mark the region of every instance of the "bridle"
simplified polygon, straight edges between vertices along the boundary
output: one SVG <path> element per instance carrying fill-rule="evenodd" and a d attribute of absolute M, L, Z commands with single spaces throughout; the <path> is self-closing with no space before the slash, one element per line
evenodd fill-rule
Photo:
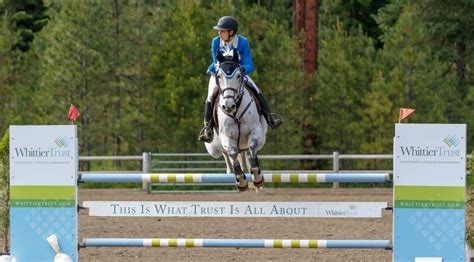
<path fill-rule="evenodd" d="M 231 78 L 235 73 L 238 69 L 241 73 L 242 72 L 242 68 L 239 63 L 232 61 L 224 61 L 219 64 L 219 69 L 217 70 L 222 72 L 222 75 L 216 75 L 216 83 L 219 91 L 219 95 L 222 95 L 224 99 L 228 99 L 230 98 L 234 99 L 235 102 L 238 110 L 243 95 L 244 81 L 242 75 L 240 75 L 239 79 L 239 83 L 237 87 L 230 87 L 223 88 L 220 86 L 219 79 L 221 77 Z M 236 67 L 236 68 L 230 75 L 230 76 L 224 72 L 221 68 L 224 65 L 228 65 L 228 64 L 237 66 Z M 226 91 L 232 91 L 233 95 L 224 95 Z"/>
<path fill-rule="evenodd" d="M 253 98 L 250 99 L 244 109 L 238 114 L 240 110 L 240 106 L 242 102 L 242 98 L 244 94 L 244 89 L 245 81 L 242 73 L 243 69 L 240 64 L 234 61 L 224 61 L 219 64 L 218 73 L 216 76 L 216 80 L 217 86 L 219 90 L 219 95 L 224 99 L 233 98 L 236 105 L 236 109 L 234 113 L 230 114 L 226 112 L 220 107 L 218 107 L 223 113 L 233 119 L 237 126 L 238 131 L 237 140 L 237 145 L 240 145 L 241 120 L 241 119 L 245 114 L 250 107 L 254 100 Z M 222 77 L 231 78 L 235 74 L 238 69 L 241 73 L 238 85 L 237 87 L 227 87 L 222 89 L 219 82 L 219 70 L 222 74 Z M 220 68 L 224 65 L 234 65 L 235 69 L 231 72 L 225 72 Z M 228 95 L 224 96 L 225 91 L 232 91 L 234 95 Z"/>

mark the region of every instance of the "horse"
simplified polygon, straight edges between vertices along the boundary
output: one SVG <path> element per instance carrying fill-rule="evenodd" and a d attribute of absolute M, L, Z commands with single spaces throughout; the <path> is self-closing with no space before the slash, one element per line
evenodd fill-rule
<path fill-rule="evenodd" d="M 240 192 L 248 189 L 248 184 L 245 173 L 252 172 L 252 180 L 254 188 L 258 192 L 261 188 L 264 182 L 259 163 L 258 152 L 264 146 L 266 139 L 267 127 L 267 123 L 265 119 L 260 113 L 258 109 L 257 101 L 246 87 L 246 79 L 243 74 L 243 69 L 239 63 L 239 55 L 234 48 L 233 53 L 228 51 L 224 55 L 218 51 L 217 58 L 219 63 L 215 77 L 218 88 L 218 95 L 215 103 L 217 114 L 213 140 L 209 143 L 204 143 L 209 154 L 216 159 L 223 155 L 226 163 L 228 174 L 235 173 L 236 185 Z M 247 158 L 247 150 L 251 157 Z"/>

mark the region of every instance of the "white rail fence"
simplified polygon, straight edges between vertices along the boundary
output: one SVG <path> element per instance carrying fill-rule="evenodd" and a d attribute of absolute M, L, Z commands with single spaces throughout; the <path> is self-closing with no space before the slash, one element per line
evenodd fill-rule
<path fill-rule="evenodd" d="M 225 164 L 224 160 L 212 160 L 210 156 L 206 153 L 155 153 L 145 152 L 141 155 L 135 156 L 79 156 L 79 162 L 106 161 L 138 161 L 141 169 L 121 171 L 105 171 L 101 170 L 100 173 L 138 173 L 188 173 L 195 172 L 220 173 L 225 172 Z M 303 172 L 322 172 L 367 173 L 392 173 L 393 169 L 385 170 L 378 169 L 366 170 L 346 170 L 340 169 L 342 161 L 353 160 L 369 160 L 380 161 L 378 160 L 392 161 L 393 154 L 340 154 L 336 151 L 331 154 L 315 155 L 262 155 L 258 157 L 262 160 L 281 161 L 300 161 L 304 160 L 309 161 L 317 161 L 324 160 L 332 162 L 332 169 L 320 170 L 297 170 Z M 263 170 L 266 172 L 290 172 L 296 170 L 275 170 Z M 143 183 L 143 189 L 151 190 L 149 183 Z M 99 171 L 79 171 L 80 174 L 95 173 Z M 332 187 L 339 188 L 339 182 L 334 182 Z M 471 159 L 473 155 L 466 155 L 467 159 Z"/>

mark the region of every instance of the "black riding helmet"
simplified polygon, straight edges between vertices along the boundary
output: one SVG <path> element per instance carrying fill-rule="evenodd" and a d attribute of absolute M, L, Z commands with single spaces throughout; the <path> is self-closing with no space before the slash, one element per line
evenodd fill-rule
<path fill-rule="evenodd" d="M 217 25 L 213 27 L 216 30 L 223 30 L 221 31 L 227 30 L 231 31 L 230 30 L 234 31 L 234 34 L 236 34 L 238 29 L 238 23 L 236 19 L 232 16 L 222 16 L 218 21 Z"/>

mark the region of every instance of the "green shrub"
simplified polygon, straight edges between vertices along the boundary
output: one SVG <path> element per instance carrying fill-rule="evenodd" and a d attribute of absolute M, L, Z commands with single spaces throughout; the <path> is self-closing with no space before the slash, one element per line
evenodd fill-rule
<path fill-rule="evenodd" d="M 471 248 L 474 247 L 474 192 L 473 188 L 474 184 L 474 158 L 472 157 L 467 162 L 467 201 L 466 205 L 467 219 L 466 224 L 467 228 L 466 233 L 466 239 L 468 244 Z M 471 153 L 471 157 L 474 156 L 474 149 Z"/>
<path fill-rule="evenodd" d="M 9 134 L 7 130 L 0 142 L 0 238 L 2 242 L 2 252 L 7 254 L 8 250 L 9 221 Z"/>

